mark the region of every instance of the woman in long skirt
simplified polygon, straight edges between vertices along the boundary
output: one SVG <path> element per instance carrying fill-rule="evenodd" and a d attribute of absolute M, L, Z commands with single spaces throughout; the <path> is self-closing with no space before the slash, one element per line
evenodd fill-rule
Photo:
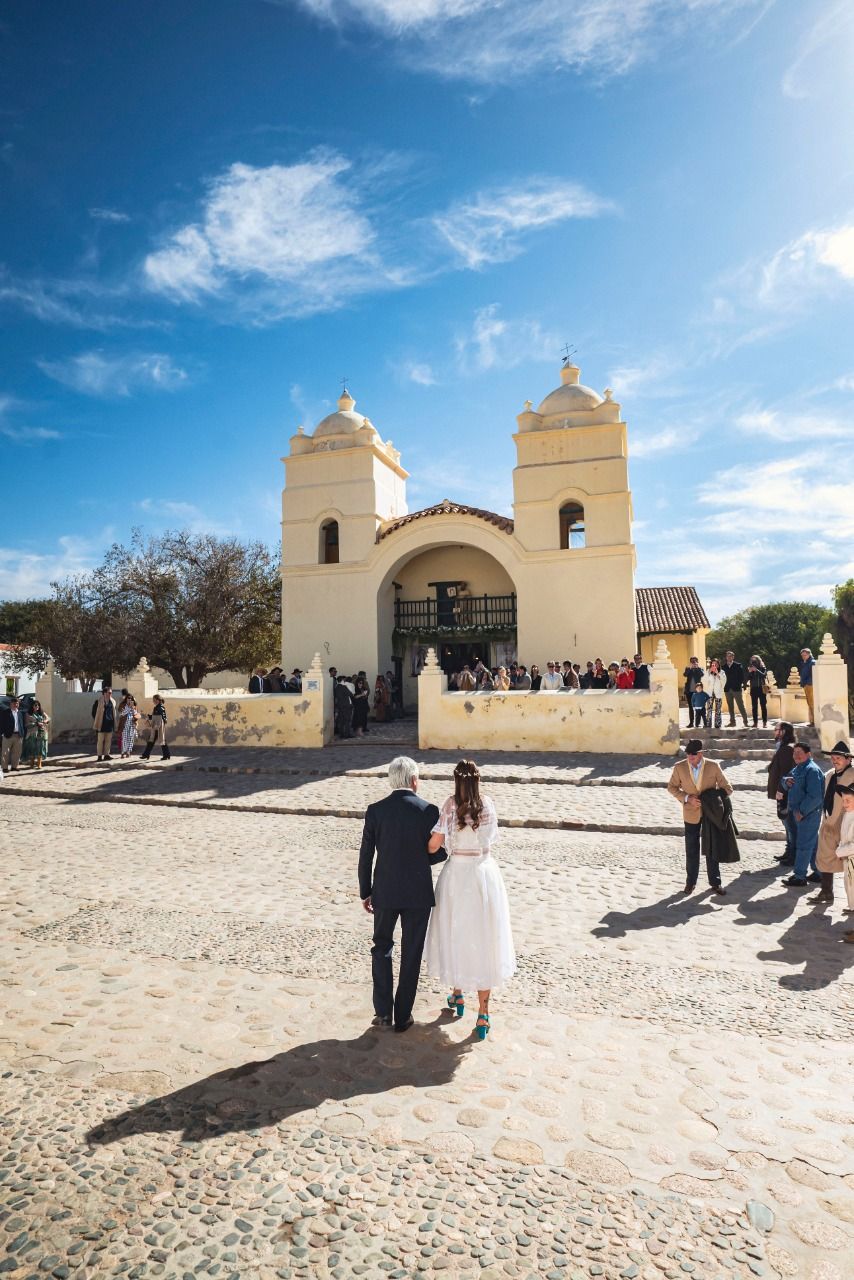
<path fill-rule="evenodd" d="M 461 1018 L 465 1007 L 464 990 L 478 990 L 479 1008 L 475 1031 L 479 1039 L 485 1039 L 490 1027 L 489 1000 L 491 991 L 506 981 L 517 970 L 507 895 L 501 871 L 491 853 L 498 831 L 496 810 L 490 798 L 481 796 L 479 771 L 473 760 L 460 760 L 454 771 L 455 792 L 445 802 L 427 848 L 432 854 L 444 845 L 449 855 L 438 878 L 435 894 L 437 901 L 430 920 L 425 947 L 427 972 L 454 987 L 446 1003 Z"/>
<path fill-rule="evenodd" d="M 41 768 L 44 760 L 48 754 L 48 726 L 51 720 L 43 710 L 41 704 L 38 700 L 34 700 L 25 718 L 25 735 L 22 754 L 24 761 L 29 760 L 31 767 Z"/>

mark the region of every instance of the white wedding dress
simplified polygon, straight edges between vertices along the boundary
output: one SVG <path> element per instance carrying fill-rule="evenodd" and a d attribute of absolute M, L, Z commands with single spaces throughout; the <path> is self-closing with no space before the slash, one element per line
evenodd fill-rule
<path fill-rule="evenodd" d="M 507 894 L 501 872 L 491 852 L 498 833 L 497 815 L 492 801 L 484 796 L 480 824 L 475 831 L 468 820 L 464 828 L 459 829 L 454 800 L 452 795 L 445 803 L 433 832 L 442 832 L 448 856 L 436 883 L 436 904 L 431 915 L 425 946 L 426 966 L 430 975 L 464 991 L 496 989 L 516 971 L 516 964 Z"/>

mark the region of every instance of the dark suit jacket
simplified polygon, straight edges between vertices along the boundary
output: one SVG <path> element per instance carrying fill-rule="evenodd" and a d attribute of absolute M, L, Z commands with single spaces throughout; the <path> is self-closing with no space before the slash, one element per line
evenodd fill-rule
<path fill-rule="evenodd" d="M 5 706 L 0 709 L 0 734 L 4 737 L 12 737 L 14 730 L 14 721 L 11 709 Z M 19 731 L 23 737 L 25 733 L 25 714 L 22 707 L 19 704 L 18 713 L 18 717 Z"/>
<path fill-rule="evenodd" d="M 369 806 L 366 812 L 359 861 L 359 888 L 361 900 L 371 896 L 374 907 L 382 909 L 429 908 L 435 905 L 432 876 L 427 851 L 428 838 L 439 817 L 439 810 L 409 790 L 396 790 L 382 800 Z"/>
<path fill-rule="evenodd" d="M 265 690 L 265 679 L 257 675 L 252 675 L 249 680 L 248 693 L 263 693 Z"/>

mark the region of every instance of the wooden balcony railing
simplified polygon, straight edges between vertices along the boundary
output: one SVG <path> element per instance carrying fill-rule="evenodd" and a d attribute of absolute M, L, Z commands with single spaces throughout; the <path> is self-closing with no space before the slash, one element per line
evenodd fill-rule
<path fill-rule="evenodd" d="M 516 594 L 502 595 L 459 596 L 442 600 L 431 599 L 395 601 L 395 625 L 399 630 L 429 632 L 441 629 L 460 631 L 483 627 L 506 628 L 515 627 L 517 622 Z"/>

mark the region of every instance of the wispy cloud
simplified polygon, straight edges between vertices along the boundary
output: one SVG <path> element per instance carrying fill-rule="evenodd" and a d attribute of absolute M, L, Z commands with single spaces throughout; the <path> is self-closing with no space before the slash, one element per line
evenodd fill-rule
<path fill-rule="evenodd" d="M 402 380 L 426 387 L 437 385 L 438 379 L 431 365 L 425 361 L 409 359 L 403 359 L 396 367 L 397 374 Z"/>
<path fill-rule="evenodd" d="M 170 355 L 148 352 L 136 352 L 114 355 L 94 350 L 62 360 L 38 360 L 38 365 L 47 376 L 83 394 L 99 397 L 126 397 L 137 391 L 174 391 L 188 385 L 189 375 L 185 369 L 175 364 Z"/>
<path fill-rule="evenodd" d="M 559 336 L 544 330 L 537 318 L 527 317 L 504 319 L 497 303 L 476 310 L 470 329 L 457 335 L 455 342 L 457 362 L 461 370 L 487 371 L 497 367 L 510 368 L 527 361 L 556 361 L 560 346 Z"/>
<path fill-rule="evenodd" d="M 792 99 L 808 99 L 814 95 L 818 87 L 826 84 L 828 77 L 828 63 L 838 51 L 846 51 L 846 75 L 850 75 L 850 52 L 854 27 L 854 13 L 849 0 L 840 0 L 830 4 L 821 12 L 803 37 L 797 41 L 797 53 L 782 77 L 781 88 L 784 95 Z"/>
<path fill-rule="evenodd" d="M 238 519 L 226 524 L 209 516 L 196 505 L 185 501 L 146 497 L 135 503 L 136 509 L 144 515 L 149 523 L 159 528 L 177 528 L 188 529 L 193 533 L 209 533 L 224 536 L 236 534 L 242 525 Z"/>
<path fill-rule="evenodd" d="M 127 281 L 119 283 L 105 281 L 89 273 L 66 277 L 21 279 L 10 276 L 0 265 L 0 302 L 16 307 L 46 323 L 75 328 L 107 331 L 123 327 L 143 328 L 162 327 L 158 322 L 128 313 L 126 306 L 133 293 Z"/>
<path fill-rule="evenodd" d="M 489 84 L 518 79 L 535 72 L 573 71 L 598 78 L 622 74 L 666 48 L 673 50 L 686 35 L 697 39 L 699 28 L 707 38 L 720 29 L 730 41 L 738 32 L 739 17 L 750 23 L 767 8 L 767 0 L 610 0 L 580 0 L 569 13 L 565 0 L 296 0 L 300 5 L 322 20 L 341 26 L 353 23 L 368 25 L 396 43 L 403 57 L 414 66 L 451 78 L 463 78 Z"/>
<path fill-rule="evenodd" d="M 684 438 L 680 432 L 673 428 L 666 428 L 659 431 L 644 435 L 632 434 L 629 449 L 629 455 L 631 459 L 650 457 L 677 449 Z"/>
<path fill-rule="evenodd" d="M 440 236 L 468 269 L 478 269 L 488 264 L 508 260 L 522 252 L 526 233 L 554 226 L 569 219 L 593 217 L 613 210 L 613 203 L 590 192 L 581 185 L 542 177 L 527 180 L 517 188 L 506 188 L 481 192 L 473 198 L 459 202 L 444 213 L 434 216 L 433 223 Z"/>
<path fill-rule="evenodd" d="M 0 599 L 15 600 L 44 597 L 50 594 L 51 582 L 92 570 L 103 546 L 108 543 L 112 535 L 110 530 L 106 530 L 98 541 L 68 535 L 59 537 L 55 551 L 45 553 L 18 547 L 0 546 Z"/>
<path fill-rule="evenodd" d="M 130 216 L 123 211 L 102 207 L 93 207 L 89 209 L 89 216 L 98 221 L 116 224 L 131 222 Z"/>
<path fill-rule="evenodd" d="M 34 444 L 62 438 L 62 433 L 54 429 L 19 421 L 21 415 L 27 412 L 27 405 L 14 397 L 7 395 L 0 395 L 0 436 L 15 443 L 24 444 Z"/>
<path fill-rule="evenodd" d="M 364 194 L 347 159 L 329 150 L 319 150 L 297 164 L 260 167 L 236 163 L 209 183 L 198 219 L 175 230 L 144 262 L 144 276 L 149 289 L 178 301 L 193 302 L 226 294 L 240 295 L 245 305 L 268 317 L 306 314 L 339 306 L 352 296 L 369 288 L 393 287 L 402 277 L 382 263 L 376 248 L 377 233 L 362 205 Z"/>
<path fill-rule="evenodd" d="M 854 413 L 847 420 L 829 413 L 811 412 L 792 412 L 755 406 L 736 416 L 735 427 L 747 436 L 761 436 L 791 444 L 824 439 L 854 439 Z"/>

